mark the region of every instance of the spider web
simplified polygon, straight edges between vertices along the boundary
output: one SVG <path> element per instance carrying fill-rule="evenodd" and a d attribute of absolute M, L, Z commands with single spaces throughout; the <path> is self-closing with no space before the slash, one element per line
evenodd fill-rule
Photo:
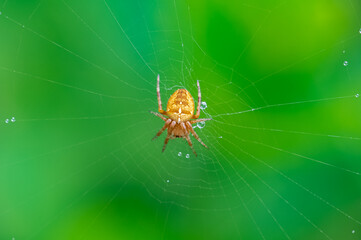
<path fill-rule="evenodd" d="M 193 3 L 179 0 L 169 1 L 137 1 L 125 3 L 108 0 L 91 2 L 83 1 L 30 1 L 26 3 L 5 0 L 0 4 L 1 52 L 0 62 L 2 134 L 1 189 L 5 196 L 0 205 L 2 239 L 84 239 L 115 238 L 121 234 L 133 238 L 176 239 L 221 238 L 262 239 L 354 239 L 358 237 L 361 223 L 360 198 L 360 144 L 361 140 L 359 90 L 360 20 L 356 10 L 360 7 L 356 1 L 334 2 L 331 7 L 341 6 L 351 12 L 344 30 L 333 34 L 311 32 L 310 36 L 319 37 L 324 34 L 332 40 L 302 50 L 301 41 L 294 41 L 295 47 L 287 43 L 284 36 L 270 38 L 273 29 L 284 28 L 277 16 L 288 11 L 291 2 L 277 1 L 268 4 L 252 1 L 229 4 L 216 1 Z M 164 122 L 148 113 L 157 110 L 156 75 L 160 73 L 161 95 L 164 109 L 170 95 L 178 88 L 186 88 L 193 96 L 197 95 L 196 81 L 200 81 L 203 105 L 200 117 L 214 120 L 195 125 L 195 130 L 210 150 L 204 148 L 192 137 L 198 157 L 194 156 L 186 142 L 179 139 L 170 141 L 165 152 L 161 153 L 164 137 L 151 141 Z M 289 29 L 290 40 L 300 37 L 296 29 Z M 138 228 L 154 229 L 144 235 L 136 232 Z M 262 45 L 262 40 L 267 39 L 270 45 L 280 42 L 273 47 Z M 251 22 L 243 28 L 232 23 Z M 282 49 L 286 44 L 291 50 Z"/>

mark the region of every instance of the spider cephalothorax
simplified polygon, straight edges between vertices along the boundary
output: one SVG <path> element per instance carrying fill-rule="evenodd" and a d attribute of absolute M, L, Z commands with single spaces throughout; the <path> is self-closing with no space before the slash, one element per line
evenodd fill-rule
<path fill-rule="evenodd" d="M 208 148 L 201 140 L 198 136 L 193 129 L 192 124 L 209 120 L 212 119 L 198 119 L 200 114 L 201 94 L 199 83 L 197 80 L 198 94 L 198 102 L 197 111 L 194 116 L 194 103 L 193 98 L 189 92 L 185 89 L 179 89 L 174 92 L 169 99 L 167 105 L 167 111 L 162 110 L 161 97 L 160 99 L 159 76 L 158 74 L 157 81 L 157 87 L 158 109 L 159 113 L 151 112 L 155 115 L 161 118 L 165 123 L 161 130 L 157 133 L 153 140 L 162 134 L 162 133 L 166 128 L 168 132 L 164 144 L 162 151 L 164 151 L 169 140 L 175 138 L 185 138 L 192 149 L 195 155 L 197 156 L 192 143 L 189 136 L 190 132 L 204 147 Z"/>

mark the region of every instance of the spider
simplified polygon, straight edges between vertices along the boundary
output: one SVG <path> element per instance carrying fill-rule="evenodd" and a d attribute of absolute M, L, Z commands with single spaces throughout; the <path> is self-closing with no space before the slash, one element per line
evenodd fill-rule
<path fill-rule="evenodd" d="M 160 78 L 158 74 L 157 79 L 157 89 L 158 109 L 159 113 L 153 112 L 151 110 L 151 113 L 161 118 L 165 123 L 161 129 L 152 140 L 156 139 L 158 137 L 162 134 L 165 129 L 167 129 L 167 136 L 165 140 L 162 150 L 163 153 L 169 140 L 169 139 L 180 138 L 185 138 L 195 155 L 198 156 L 194 149 L 190 137 L 189 138 L 190 132 L 204 147 L 208 148 L 202 141 L 193 129 L 192 124 L 205 121 L 211 120 L 213 119 L 198 119 L 200 114 L 201 94 L 199 82 L 197 79 L 198 95 L 198 102 L 197 111 L 194 116 L 194 103 L 192 95 L 185 89 L 179 89 L 174 92 L 170 97 L 167 104 L 167 109 L 165 112 L 162 108 L 160 93 L 160 88 L 159 86 Z"/>

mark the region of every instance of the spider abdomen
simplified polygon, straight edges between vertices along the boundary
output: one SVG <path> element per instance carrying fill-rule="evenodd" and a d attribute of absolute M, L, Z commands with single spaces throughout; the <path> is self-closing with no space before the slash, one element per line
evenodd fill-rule
<path fill-rule="evenodd" d="M 194 103 L 192 95 L 185 89 L 177 89 L 171 96 L 168 101 L 167 106 L 167 115 L 173 120 L 177 122 L 182 122 L 187 121 L 192 118 L 194 111 Z"/>

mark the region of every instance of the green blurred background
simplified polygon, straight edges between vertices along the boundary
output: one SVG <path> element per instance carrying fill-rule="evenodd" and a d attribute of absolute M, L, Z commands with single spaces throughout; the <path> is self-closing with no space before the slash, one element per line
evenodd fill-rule
<path fill-rule="evenodd" d="M 1 0 L 0 8 L 0 239 L 361 239 L 361 127 L 360 98 L 355 97 L 361 90 L 361 3 L 356 0 L 313 1 L 249 0 L 236 1 L 206 0 L 197 1 L 175 0 L 126 1 L 106 0 L 85 1 Z M 214 119 L 194 129 L 209 148 L 205 149 L 192 137 L 198 157 L 194 156 L 185 141 L 178 139 L 170 141 L 165 152 L 161 153 L 164 135 L 155 141 L 150 140 L 162 126 L 162 121 L 148 112 L 157 110 L 156 87 L 156 74 L 160 74 L 163 108 L 171 94 L 178 88 L 186 88 L 196 97 L 196 80 L 200 81 L 203 99 L 208 104 L 200 116 Z"/>

